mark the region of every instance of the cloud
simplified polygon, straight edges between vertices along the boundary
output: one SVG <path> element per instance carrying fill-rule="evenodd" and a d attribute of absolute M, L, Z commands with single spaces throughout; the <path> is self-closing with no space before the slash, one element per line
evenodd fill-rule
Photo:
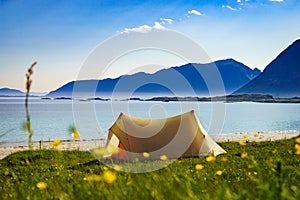
<path fill-rule="evenodd" d="M 162 30 L 166 28 L 158 22 L 154 22 L 154 25 L 152 27 L 148 25 L 143 25 L 138 27 L 132 28 L 125 28 L 123 32 L 122 33 L 138 32 L 139 33 L 147 33 L 155 29 L 158 30 Z"/>
<path fill-rule="evenodd" d="M 203 14 L 200 12 L 194 9 L 189 11 L 188 10 L 188 14 L 191 14 L 189 15 L 193 14 L 198 16 L 202 16 Z"/>
<path fill-rule="evenodd" d="M 147 25 L 143 25 L 136 28 L 125 28 L 123 32 L 124 33 L 135 32 L 146 33 L 151 31 L 152 29 L 153 28 Z"/>
<path fill-rule="evenodd" d="M 173 22 L 173 20 L 168 18 L 160 18 L 161 24 L 172 24 Z"/>
<path fill-rule="evenodd" d="M 241 0 L 237 0 L 237 3 L 241 3 Z"/>
<path fill-rule="evenodd" d="M 160 29 L 161 30 L 166 28 L 159 23 L 160 22 L 154 22 L 153 30 L 154 29 Z"/>
<path fill-rule="evenodd" d="M 222 8 L 226 8 L 232 11 L 237 11 L 237 9 L 230 6 L 231 5 L 225 5 L 227 6 L 223 5 L 222 4 Z"/>
<path fill-rule="evenodd" d="M 269 0 L 272 2 L 284 2 L 284 0 Z"/>

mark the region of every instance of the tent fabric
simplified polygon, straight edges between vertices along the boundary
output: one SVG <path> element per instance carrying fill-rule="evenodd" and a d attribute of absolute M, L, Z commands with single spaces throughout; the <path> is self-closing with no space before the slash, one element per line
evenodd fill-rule
<path fill-rule="evenodd" d="M 212 155 L 216 156 L 227 152 L 222 148 L 210 137 L 202 126 L 194 112 L 194 110 L 180 115 L 162 119 L 151 119 L 141 118 L 125 115 L 124 113 L 120 113 L 119 117 L 109 130 L 107 144 L 108 145 L 119 146 L 119 152 L 114 154 L 113 157 L 123 160 L 130 160 L 140 158 L 143 152 L 149 153 L 152 159 L 159 159 L 160 155 L 165 155 L 169 158 L 196 157 L 203 157 L 208 155 Z"/>

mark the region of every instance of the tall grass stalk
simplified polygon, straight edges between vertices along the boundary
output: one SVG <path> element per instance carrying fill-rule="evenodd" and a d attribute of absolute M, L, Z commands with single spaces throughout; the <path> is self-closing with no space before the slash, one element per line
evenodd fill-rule
<path fill-rule="evenodd" d="M 37 63 L 38 62 L 34 62 L 28 69 L 26 75 L 25 73 L 26 79 L 26 95 L 25 100 L 26 118 L 26 122 L 24 124 L 24 128 L 28 134 L 28 145 L 31 150 L 33 146 L 32 138 L 33 134 L 33 131 L 31 127 L 30 115 L 28 103 L 29 98 L 30 90 L 32 84 L 32 80 L 31 77 L 33 73 L 33 68 Z"/>

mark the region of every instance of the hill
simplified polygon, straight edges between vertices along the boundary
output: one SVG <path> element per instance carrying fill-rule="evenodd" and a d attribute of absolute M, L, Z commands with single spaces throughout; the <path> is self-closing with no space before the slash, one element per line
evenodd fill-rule
<path fill-rule="evenodd" d="M 300 39 L 292 44 L 277 56 L 265 69 L 261 74 L 241 88 L 234 92 L 234 94 L 269 94 L 275 97 L 289 97 L 300 96 Z"/>
<path fill-rule="evenodd" d="M 62 96 L 67 97 L 72 96 L 74 86 L 76 87 L 77 95 L 82 96 L 101 96 L 105 95 L 110 96 L 114 93 L 120 96 L 140 96 L 145 94 L 150 95 L 156 95 L 161 94 L 178 96 L 179 95 L 188 95 L 209 96 L 213 92 L 215 95 L 222 94 L 222 85 L 215 83 L 216 75 L 219 75 L 223 81 L 226 94 L 229 94 L 244 85 L 261 73 L 257 68 L 253 70 L 243 64 L 232 59 L 227 59 L 205 64 L 195 64 L 190 63 L 182 66 L 164 69 L 152 74 L 141 72 L 131 75 L 124 75 L 114 79 L 92 80 L 85 80 L 73 81 L 66 84 L 54 91 L 50 92 L 47 96 L 52 97 Z M 207 77 L 210 82 L 210 86 L 209 91 L 206 82 L 202 77 Z M 216 67 L 220 74 L 216 74 Z"/>
<path fill-rule="evenodd" d="M 25 93 L 19 90 L 7 88 L 1 88 L 0 91 L 0 96 L 25 96 Z"/>

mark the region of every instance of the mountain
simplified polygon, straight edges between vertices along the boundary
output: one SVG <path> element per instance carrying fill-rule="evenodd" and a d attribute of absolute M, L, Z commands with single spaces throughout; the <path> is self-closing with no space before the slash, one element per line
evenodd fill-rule
<path fill-rule="evenodd" d="M 298 39 L 277 56 L 265 69 L 262 73 L 250 82 L 233 93 L 236 94 L 269 94 L 275 97 L 289 97 L 300 96 L 300 39 Z"/>
<path fill-rule="evenodd" d="M 1 88 L 0 91 L 0 96 L 25 96 L 25 93 L 19 90 L 7 88 Z"/>
<path fill-rule="evenodd" d="M 243 64 L 232 59 L 227 59 L 205 64 L 192 64 L 190 63 L 182 66 L 163 69 L 152 74 L 149 74 L 142 72 L 130 75 L 124 75 L 114 79 L 92 80 L 85 80 L 73 81 L 66 84 L 54 91 L 50 92 L 47 96 L 52 97 L 68 97 L 72 96 L 73 89 L 77 92 L 75 96 L 109 96 L 117 94 L 119 96 L 137 96 L 145 94 L 148 95 L 172 95 L 174 96 L 187 95 L 210 96 L 210 94 L 222 94 L 222 88 L 217 80 L 224 84 L 226 94 L 229 94 L 247 83 L 261 73 L 257 68 L 253 70 Z M 202 78 L 206 76 L 206 80 Z"/>

